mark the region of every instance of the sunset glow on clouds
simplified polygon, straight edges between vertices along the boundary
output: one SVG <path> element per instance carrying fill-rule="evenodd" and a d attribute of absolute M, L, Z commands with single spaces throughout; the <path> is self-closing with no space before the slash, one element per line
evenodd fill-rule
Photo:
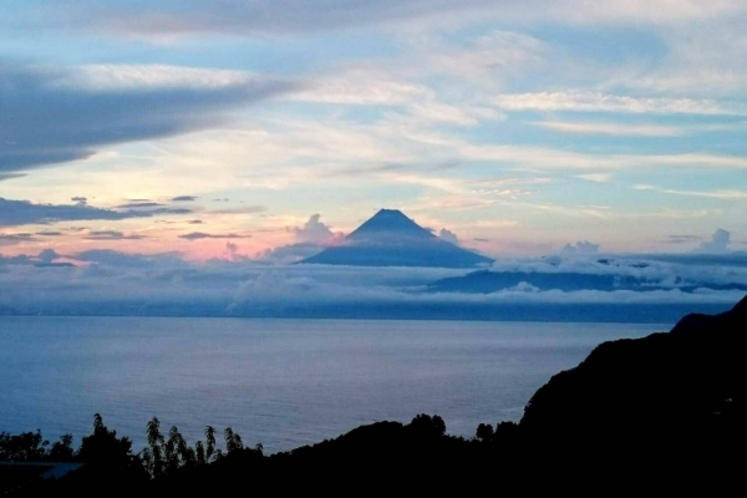
<path fill-rule="evenodd" d="M 464 245 L 497 258 L 549 255 L 576 241 L 589 240 L 607 252 L 685 253 L 715 249 L 747 250 L 747 7 L 741 0 L 596 2 L 578 0 L 514 2 L 473 0 L 277 1 L 52 2 L 11 0 L 0 5 L 0 254 L 33 256 L 52 248 L 64 262 L 93 249 L 133 254 L 176 254 L 189 261 L 227 260 L 275 264 L 291 262 L 314 244 L 332 243 L 383 207 L 396 208 L 437 233 L 445 229 Z M 719 229 L 729 233 L 728 245 L 709 245 Z"/>

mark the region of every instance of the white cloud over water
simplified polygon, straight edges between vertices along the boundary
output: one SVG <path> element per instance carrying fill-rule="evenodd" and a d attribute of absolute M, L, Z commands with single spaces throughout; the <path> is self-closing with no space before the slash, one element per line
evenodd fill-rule
<path fill-rule="evenodd" d="M 0 258 L 0 309 L 1 313 L 86 314 L 281 317 L 429 318 L 542 319 L 556 317 L 559 307 L 566 307 L 575 319 L 588 312 L 590 319 L 605 319 L 605 315 L 626 306 L 647 310 L 646 321 L 669 320 L 672 314 L 686 308 L 708 310 L 733 304 L 747 292 L 747 266 L 734 259 L 736 266 L 725 255 L 718 266 L 697 267 L 691 262 L 658 261 L 637 257 L 567 257 L 559 259 L 514 260 L 497 263 L 491 270 L 509 275 L 518 273 L 518 283 L 486 293 L 430 291 L 427 286 L 442 279 L 463 276 L 465 271 L 443 269 L 342 267 L 318 265 L 270 265 L 231 257 L 200 264 L 186 263 L 177 254 L 135 255 L 109 251 L 93 251 L 67 256 L 48 251 L 35 256 Z M 563 282 L 587 282 L 588 287 L 570 291 L 537 286 L 532 280 L 536 274 L 553 274 Z M 595 276 L 609 276 L 624 282 L 631 278 L 644 283 L 636 289 L 597 287 Z M 53 265 L 57 261 L 74 261 L 77 267 Z"/>

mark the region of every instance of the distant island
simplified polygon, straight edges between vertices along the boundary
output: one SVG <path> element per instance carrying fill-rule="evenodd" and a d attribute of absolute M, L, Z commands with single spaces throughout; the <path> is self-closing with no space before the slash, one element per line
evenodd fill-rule
<path fill-rule="evenodd" d="M 0 489 L 7 496 L 97 496 L 115 493 L 136 496 L 217 495 L 258 492 L 315 492 L 354 494 L 368 492 L 433 492 L 478 493 L 489 489 L 513 493 L 572 491 L 581 493 L 606 494 L 622 491 L 697 491 L 713 493 L 742 486 L 745 411 L 744 406 L 747 375 L 742 343 L 747 321 L 747 297 L 729 311 L 716 315 L 687 315 L 670 332 L 603 343 L 575 368 L 556 374 L 531 397 L 520 422 L 480 423 L 471 439 L 450 436 L 441 417 L 419 414 L 408 424 L 384 422 L 363 426 L 337 438 L 287 452 L 266 456 L 260 445 L 250 446 L 229 428 L 223 432 L 224 448 L 218 449 L 215 429 L 207 427 L 205 440 L 189 446 L 176 427 L 163 434 L 155 417 L 147 426 L 149 448 L 135 455 L 128 439 L 119 437 L 96 415 L 93 433 L 73 452 L 71 437 L 50 445 L 39 433 L 0 434 Z M 58 479 L 38 477 L 63 461 L 81 463 Z"/>

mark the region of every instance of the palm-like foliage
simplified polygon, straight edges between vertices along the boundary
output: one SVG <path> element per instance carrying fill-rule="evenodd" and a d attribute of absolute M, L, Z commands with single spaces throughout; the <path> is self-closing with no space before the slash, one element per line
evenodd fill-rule
<path fill-rule="evenodd" d="M 206 444 L 207 442 L 206 453 L 206 461 L 210 461 L 213 456 L 215 452 L 216 446 L 215 429 L 211 426 L 206 426 L 205 430 Z"/>
<path fill-rule="evenodd" d="M 205 442 L 198 440 L 193 449 L 189 445 L 176 426 L 172 426 L 168 434 L 168 438 L 164 437 L 160 430 L 160 421 L 155 416 L 147 424 L 147 431 L 148 448 L 143 450 L 142 457 L 146 470 L 154 477 L 174 472 L 182 468 L 197 465 L 208 464 L 219 460 L 226 454 L 245 449 L 241 436 L 230 428 L 226 428 L 223 433 L 226 448 L 225 452 L 217 447 L 216 432 L 215 428 L 211 426 L 205 426 Z M 262 445 L 258 444 L 255 449 L 261 452 Z"/>
<path fill-rule="evenodd" d="M 227 453 L 243 449 L 243 441 L 238 433 L 234 433 L 232 429 L 229 427 L 224 430 L 224 440 L 226 445 L 226 449 Z"/>
<path fill-rule="evenodd" d="M 149 447 L 143 451 L 143 459 L 147 470 L 152 476 L 156 477 L 160 475 L 164 472 L 165 459 L 164 442 L 164 438 L 160 431 L 160 421 L 155 416 L 146 424 L 146 432 Z"/>

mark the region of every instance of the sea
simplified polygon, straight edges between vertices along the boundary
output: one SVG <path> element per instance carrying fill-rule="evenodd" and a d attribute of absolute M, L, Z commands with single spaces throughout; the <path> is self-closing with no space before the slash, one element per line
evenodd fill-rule
<path fill-rule="evenodd" d="M 74 434 L 76 447 L 82 437 L 91 433 L 94 413 L 101 413 L 106 426 L 131 439 L 136 453 L 146 446 L 145 424 L 156 415 L 165 433 L 174 424 L 192 445 L 210 424 L 220 432 L 230 426 L 249 447 L 261 443 L 268 454 L 335 437 L 361 425 L 384 420 L 407 422 L 420 413 L 442 416 L 450 434 L 472 437 L 478 424 L 520 420 L 524 408 L 534 392 L 556 373 L 575 366 L 603 341 L 638 337 L 669 329 L 671 325 L 593 323 L 499 322 L 187 318 L 0 316 L 0 432 L 17 433 L 39 429 L 52 442 L 64 433 Z"/>

